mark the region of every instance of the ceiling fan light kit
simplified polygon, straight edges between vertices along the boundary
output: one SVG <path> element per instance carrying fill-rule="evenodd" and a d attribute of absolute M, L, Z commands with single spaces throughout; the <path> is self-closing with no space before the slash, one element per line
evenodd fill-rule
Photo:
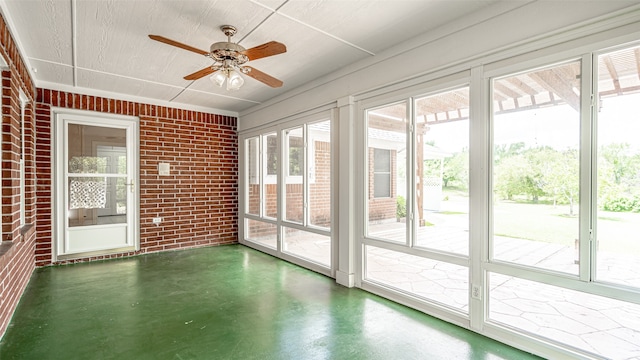
<path fill-rule="evenodd" d="M 231 37 L 236 34 L 237 30 L 234 26 L 228 25 L 223 25 L 220 28 L 227 37 L 227 42 L 217 42 L 212 44 L 208 52 L 190 46 L 158 35 L 148 35 L 151 39 L 186 50 L 198 53 L 207 57 L 215 61 L 212 65 L 184 77 L 185 80 L 196 80 L 208 75 L 213 74 L 210 78 L 215 85 L 221 87 L 226 83 L 226 89 L 229 91 L 240 89 L 244 83 L 244 78 L 239 74 L 244 74 L 257 80 L 267 85 L 275 88 L 283 86 L 283 82 L 254 68 L 245 65 L 248 61 L 275 55 L 286 52 L 286 48 L 284 44 L 273 41 L 257 46 L 253 48 L 247 49 L 238 44 L 231 42 Z"/>

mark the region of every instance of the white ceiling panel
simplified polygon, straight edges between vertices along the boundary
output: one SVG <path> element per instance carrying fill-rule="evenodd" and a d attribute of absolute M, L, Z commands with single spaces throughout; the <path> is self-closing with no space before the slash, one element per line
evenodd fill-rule
<path fill-rule="evenodd" d="M 72 12 L 70 0 L 31 1 L 19 0 L 5 0 L 6 7 L 10 14 L 10 20 L 19 32 L 18 36 L 14 35 L 25 53 L 30 58 L 70 65 L 72 64 L 72 33 L 70 25 Z"/>
<path fill-rule="evenodd" d="M 329 73 L 354 62 L 370 56 L 361 51 L 324 34 L 303 25 L 286 17 L 275 15 L 260 25 L 257 43 L 261 43 L 274 40 L 284 43 L 287 47 L 286 53 L 254 61 L 249 64 L 284 81 L 284 87 L 289 90 L 311 80 Z M 255 44 L 246 44 L 250 47 Z"/>
<path fill-rule="evenodd" d="M 352 0 L 348 1 L 332 0 L 290 0 L 278 11 L 284 16 L 288 16 L 364 49 L 376 54 L 403 41 L 412 38 L 460 17 L 484 7 L 498 0 L 426 0 L 422 1 L 410 0 Z"/>

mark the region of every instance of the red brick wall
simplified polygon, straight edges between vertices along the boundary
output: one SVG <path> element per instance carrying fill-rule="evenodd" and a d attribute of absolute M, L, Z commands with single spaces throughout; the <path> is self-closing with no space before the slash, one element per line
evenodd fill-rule
<path fill-rule="evenodd" d="M 331 188 L 331 146 L 330 142 L 315 141 L 314 145 L 315 153 L 314 163 L 315 167 L 315 181 L 310 184 L 309 194 L 310 208 L 310 221 L 313 225 L 325 227 L 330 227 L 331 206 L 331 198 L 330 194 Z"/>
<path fill-rule="evenodd" d="M 20 158 L 23 146 L 25 151 L 25 192 L 26 224 L 36 223 L 35 154 L 34 135 L 35 131 L 34 106 L 34 86 L 25 65 L 18 52 L 12 35 L 6 26 L 4 19 L 0 14 L 0 54 L 8 65 L 2 72 L 2 156 L 1 160 L 2 192 L 2 243 L 0 247 L 0 336 L 4 333 L 11 317 L 35 267 L 34 260 L 35 228 L 22 228 L 20 224 Z M 20 88 L 29 100 L 24 119 L 25 131 L 25 142 L 21 141 L 21 120 Z"/>
<path fill-rule="evenodd" d="M 64 108 L 86 110 L 115 114 L 138 116 L 140 120 L 140 209 L 140 252 L 71 260 L 64 262 L 75 262 L 117 257 L 181 248 L 188 248 L 233 243 L 237 242 L 238 153 L 237 148 L 237 119 L 232 117 L 104 98 L 43 89 L 37 89 L 37 164 L 39 169 L 38 184 L 39 193 L 36 262 L 40 266 L 52 264 L 52 241 L 50 216 L 52 203 L 51 174 L 51 152 L 50 133 L 52 128 L 50 110 L 51 106 Z M 159 176 L 157 171 L 159 162 L 168 162 L 171 167 L 171 176 Z M 163 222 L 157 226 L 151 222 L 153 217 L 163 217 Z"/>

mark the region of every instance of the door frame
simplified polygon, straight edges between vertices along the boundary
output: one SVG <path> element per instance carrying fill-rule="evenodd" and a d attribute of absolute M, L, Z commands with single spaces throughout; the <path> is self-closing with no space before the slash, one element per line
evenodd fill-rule
<path fill-rule="evenodd" d="M 52 210 L 51 214 L 52 228 L 52 258 L 54 262 L 58 261 L 104 255 L 115 254 L 140 250 L 140 196 L 139 185 L 140 181 L 139 166 L 139 118 L 135 116 L 108 114 L 98 112 L 52 107 L 51 112 L 51 171 Z M 132 163 L 133 168 L 130 177 L 134 181 L 133 204 L 133 215 L 130 220 L 132 224 L 127 224 L 133 229 L 129 232 L 133 238 L 131 246 L 102 250 L 62 254 L 60 246 L 65 239 L 66 226 L 65 224 L 67 211 L 64 187 L 65 175 L 64 161 L 66 133 L 64 124 L 67 119 L 77 120 L 97 126 L 109 126 L 115 122 L 128 122 L 132 127 L 133 131 L 127 145 L 131 145 Z"/>

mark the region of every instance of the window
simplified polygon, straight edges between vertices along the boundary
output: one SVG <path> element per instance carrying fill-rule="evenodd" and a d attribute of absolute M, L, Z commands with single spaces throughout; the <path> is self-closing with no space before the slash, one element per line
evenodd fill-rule
<path fill-rule="evenodd" d="M 367 201 L 368 219 L 362 255 L 364 266 L 363 282 L 368 286 L 380 287 L 393 293 L 407 294 L 412 300 L 430 304 L 462 318 L 469 318 L 469 191 L 469 85 L 463 85 L 420 96 L 412 97 L 407 96 L 403 102 L 369 109 L 365 112 L 368 122 L 366 151 L 362 153 L 368 157 L 368 175 L 362 178 L 368 186 L 363 186 L 363 196 Z M 455 82 L 467 82 L 466 73 L 455 76 Z"/>
<path fill-rule="evenodd" d="M 277 138 L 275 134 L 271 135 L 268 135 L 264 137 L 266 139 L 265 143 L 266 151 L 266 174 L 272 176 L 277 176 Z"/>
<path fill-rule="evenodd" d="M 637 295 L 640 285 L 637 266 L 640 256 L 637 235 L 640 229 L 640 128 L 637 119 L 640 108 L 639 45 L 618 50 L 586 55 L 579 59 L 491 79 L 493 101 L 492 232 L 488 270 L 488 317 L 490 322 L 514 328 L 530 336 L 544 337 L 606 358 L 633 358 L 638 352 L 636 337 L 640 332 Z M 582 113 L 586 101 L 592 107 L 589 113 Z M 586 63 L 594 68 L 587 73 L 581 72 Z"/>
<path fill-rule="evenodd" d="M 378 198 L 385 197 L 391 197 L 391 151 L 383 149 L 374 149 L 374 169 L 373 173 L 374 191 L 374 197 Z"/>
<path fill-rule="evenodd" d="M 283 251 L 287 253 L 321 265 L 327 267 L 331 266 L 331 239 L 330 235 L 331 217 L 331 163 L 330 120 L 304 124 L 299 127 L 289 129 L 282 131 L 286 146 L 285 151 L 288 166 L 284 200 L 285 205 L 287 222 L 283 228 Z"/>
<path fill-rule="evenodd" d="M 299 127 L 293 129 L 285 130 L 283 134 L 285 149 L 285 162 L 286 166 L 285 173 L 285 197 L 284 199 L 286 212 L 285 217 L 286 220 L 302 224 L 304 220 L 305 189 L 303 175 L 305 166 L 304 155 L 304 127 Z"/>
<path fill-rule="evenodd" d="M 289 142 L 288 147 L 289 151 L 288 156 L 289 160 L 288 165 L 288 176 L 302 176 L 304 165 L 304 151 L 303 147 L 304 143 L 302 137 L 296 136 L 289 136 Z"/>
<path fill-rule="evenodd" d="M 246 170 L 245 191 L 246 195 L 245 212 L 254 215 L 260 215 L 261 193 L 260 178 L 259 137 L 254 137 L 245 140 L 245 145 L 246 153 L 245 158 Z"/>
<path fill-rule="evenodd" d="M 366 182 L 362 188 L 365 193 L 367 216 L 367 234 L 378 239 L 406 244 L 407 236 L 405 232 L 407 213 L 397 210 L 406 202 L 407 147 L 409 132 L 406 118 L 408 105 L 407 100 L 366 110 L 367 130 L 366 161 Z"/>
<path fill-rule="evenodd" d="M 415 99 L 416 137 L 415 163 L 416 173 L 421 176 L 414 192 L 414 202 L 418 211 L 416 215 L 417 219 L 415 246 L 465 255 L 469 254 L 469 87 L 465 86 L 460 88 L 436 93 Z"/>
<path fill-rule="evenodd" d="M 640 232 L 640 124 L 637 117 L 640 112 L 640 84 L 638 66 L 640 46 L 602 54 L 597 57 L 598 76 L 597 81 L 598 92 L 597 125 L 597 155 L 596 159 L 597 177 L 597 214 L 595 232 L 595 245 L 596 259 L 595 280 L 640 288 L 640 276 L 634 275 L 640 263 L 640 243 L 637 236 Z"/>
<path fill-rule="evenodd" d="M 26 172 L 25 165 L 26 145 L 25 141 L 26 121 L 26 107 L 28 103 L 28 99 L 21 89 L 19 94 L 21 106 L 20 125 L 21 132 L 20 139 L 20 148 L 21 150 L 19 167 L 20 173 L 19 191 L 20 203 L 20 226 L 26 225 Z"/>
<path fill-rule="evenodd" d="M 332 210 L 332 182 L 331 124 L 329 120 L 316 121 L 302 123 L 292 128 L 272 130 L 266 133 L 244 139 L 244 154 L 245 158 L 244 175 L 244 239 L 250 244 L 258 244 L 262 249 L 269 248 L 276 256 L 287 253 L 289 261 L 293 257 L 303 261 L 315 270 L 328 274 L 332 266 L 332 241 L 331 232 Z"/>
<path fill-rule="evenodd" d="M 580 119 L 580 95 L 581 61 L 573 61 L 566 63 L 493 79 L 493 99 L 493 259 L 497 260 L 577 275 L 578 269 L 576 258 L 579 241 L 579 231 Z"/>

